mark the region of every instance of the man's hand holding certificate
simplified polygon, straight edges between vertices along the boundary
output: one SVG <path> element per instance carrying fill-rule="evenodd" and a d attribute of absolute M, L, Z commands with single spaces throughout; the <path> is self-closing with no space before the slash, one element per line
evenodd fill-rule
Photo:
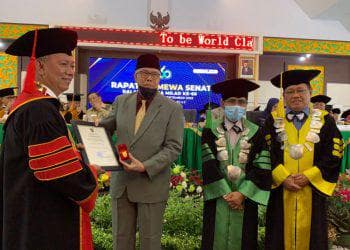
<path fill-rule="evenodd" d="M 111 139 L 106 132 L 105 128 L 97 126 L 93 123 L 77 121 L 72 121 L 73 128 L 77 137 L 79 143 L 81 143 L 84 145 L 84 149 L 82 151 L 82 155 L 85 162 L 90 165 L 96 165 L 101 166 L 104 170 L 113 171 L 122 169 L 117 159 L 116 154 L 117 154 L 116 150 L 112 145 Z"/>

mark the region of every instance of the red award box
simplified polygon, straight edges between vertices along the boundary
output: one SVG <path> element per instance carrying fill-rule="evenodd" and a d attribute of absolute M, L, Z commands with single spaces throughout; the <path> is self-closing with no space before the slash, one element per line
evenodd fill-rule
<path fill-rule="evenodd" d="M 126 144 L 118 144 L 118 148 L 119 156 L 121 160 L 125 161 L 130 159 L 128 151 Z"/>

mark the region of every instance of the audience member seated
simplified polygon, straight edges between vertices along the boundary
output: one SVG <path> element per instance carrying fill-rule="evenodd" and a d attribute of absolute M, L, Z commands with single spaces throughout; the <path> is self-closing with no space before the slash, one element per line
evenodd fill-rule
<path fill-rule="evenodd" d="M 332 109 L 331 113 L 336 123 L 339 121 L 339 115 L 341 114 L 341 110 L 339 108 L 335 108 L 333 109 Z"/>
<path fill-rule="evenodd" d="M 81 104 L 80 103 L 82 94 L 74 94 L 69 93 L 65 94 L 67 96 L 68 104 L 68 111 L 64 114 L 64 118 L 66 122 L 66 123 L 70 123 L 72 119 L 73 120 L 82 120 L 84 115 L 84 113 L 81 108 Z"/>
<path fill-rule="evenodd" d="M 316 95 L 310 98 L 311 103 L 313 103 L 313 109 L 327 110 L 326 109 L 326 105 L 329 101 L 330 103 L 331 98 L 325 95 Z M 329 111 L 328 109 L 327 111 Z"/>
<path fill-rule="evenodd" d="M 213 110 L 221 106 L 218 105 L 218 104 L 210 102 L 209 102 L 205 104 L 202 110 L 199 111 L 200 116 L 199 118 L 198 125 L 201 129 L 202 128 L 205 126 L 206 115 L 206 111 L 210 109 Z"/>
<path fill-rule="evenodd" d="M 268 101 L 268 102 L 264 111 L 248 111 L 247 114 L 247 119 L 259 126 L 261 127 L 264 125 L 265 121 L 270 113 L 276 109 L 279 100 L 276 98 L 270 98 Z"/>
<path fill-rule="evenodd" d="M 96 120 L 96 119 L 100 120 L 107 117 L 112 109 L 112 105 L 103 103 L 103 102 L 100 95 L 99 94 L 95 92 L 91 92 L 88 96 L 88 100 L 91 105 L 91 108 L 87 110 L 85 119 L 83 119 L 91 122 Z"/>
<path fill-rule="evenodd" d="M 14 94 L 14 89 L 17 89 L 17 87 L 11 87 L 9 88 L 5 88 L 0 90 L 1 105 L 0 110 L 0 122 L 3 123 L 5 122 L 8 116 L 9 110 L 14 101 L 16 97 L 15 92 Z"/>
<path fill-rule="evenodd" d="M 350 124 L 350 109 L 349 109 L 345 111 L 344 111 L 341 116 L 342 120 L 346 123 L 344 124 Z"/>

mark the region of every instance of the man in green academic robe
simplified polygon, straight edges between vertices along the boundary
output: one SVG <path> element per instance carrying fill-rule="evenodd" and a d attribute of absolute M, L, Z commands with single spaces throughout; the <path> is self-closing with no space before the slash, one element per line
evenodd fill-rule
<path fill-rule="evenodd" d="M 270 160 L 268 151 L 264 150 L 266 148 L 264 138 L 258 126 L 245 118 L 245 114 L 247 103 L 248 92 L 257 89 L 259 85 L 244 79 L 233 79 L 212 85 L 212 92 L 222 94 L 222 102 L 223 116 L 207 120 L 207 124 L 202 134 L 202 155 L 203 163 L 202 168 L 204 191 L 203 229 L 202 240 L 202 250 L 216 250 L 257 249 L 258 204 L 267 204 L 271 183 Z"/>

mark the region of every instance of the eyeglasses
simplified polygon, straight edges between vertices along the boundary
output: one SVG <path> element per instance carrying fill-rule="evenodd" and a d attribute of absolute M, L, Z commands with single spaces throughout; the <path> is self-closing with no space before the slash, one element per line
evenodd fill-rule
<path fill-rule="evenodd" d="M 151 77 L 153 79 L 159 78 L 160 77 L 160 73 L 156 72 L 140 71 L 136 73 L 138 73 L 140 76 L 142 78 L 148 79 L 146 78 Z"/>
<path fill-rule="evenodd" d="M 303 95 L 307 93 L 309 91 L 305 89 L 298 89 L 296 90 L 288 90 L 284 93 L 287 95 L 291 95 L 295 94 L 295 93 L 299 95 Z"/>
<path fill-rule="evenodd" d="M 230 98 L 226 100 L 225 99 L 225 103 L 226 103 L 230 105 L 245 105 L 247 104 L 247 100 L 244 98 L 236 98 L 232 97 Z"/>

